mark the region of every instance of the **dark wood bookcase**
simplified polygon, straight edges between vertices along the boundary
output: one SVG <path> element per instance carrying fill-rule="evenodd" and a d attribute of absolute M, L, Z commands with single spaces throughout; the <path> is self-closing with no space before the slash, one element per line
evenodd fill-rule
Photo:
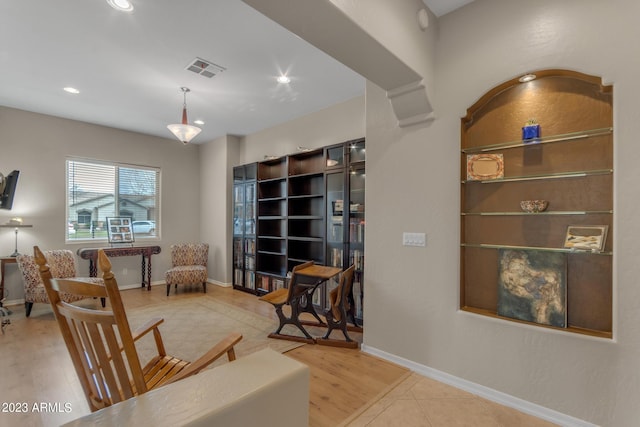
<path fill-rule="evenodd" d="M 365 174 L 365 139 L 359 139 L 330 146 L 262 161 L 255 164 L 257 171 L 256 188 L 255 287 L 251 289 L 236 286 L 235 276 L 247 276 L 247 271 L 241 271 L 240 245 L 236 243 L 234 232 L 234 286 L 257 294 L 263 294 L 287 285 L 287 274 L 294 266 L 307 261 L 344 268 L 355 263 L 354 300 L 358 320 L 362 321 L 362 307 L 364 259 L 364 240 L 365 218 L 364 208 Z M 328 292 L 337 285 L 337 280 L 331 280 L 314 294 L 314 304 L 321 309 L 329 306 Z M 234 200 L 234 215 L 238 209 Z M 247 166 L 238 166 L 234 171 Z"/>
<path fill-rule="evenodd" d="M 531 322 L 536 325 L 607 338 L 612 337 L 613 179 L 613 95 L 611 86 L 604 86 L 599 78 L 567 70 L 544 70 L 537 72 L 535 80 L 524 83 L 514 79 L 491 90 L 470 108 L 461 125 L 461 262 L 460 306 L 462 310 L 512 321 L 524 321 L 520 318 L 505 317 L 499 314 L 499 272 L 500 254 L 507 250 L 524 251 L 531 254 L 546 253 L 559 253 L 566 257 L 565 325 L 561 327 Z M 586 250 L 564 247 L 568 226 L 606 226 L 608 230 L 603 250 Z M 469 157 L 478 154 L 499 155 L 503 170 L 500 176 L 480 177 L 468 175 Z M 521 210 L 520 200 L 544 199 L 550 203 L 544 212 L 528 213 Z M 541 136 L 523 141 L 521 127 L 531 118 L 537 119 L 541 127 Z"/>

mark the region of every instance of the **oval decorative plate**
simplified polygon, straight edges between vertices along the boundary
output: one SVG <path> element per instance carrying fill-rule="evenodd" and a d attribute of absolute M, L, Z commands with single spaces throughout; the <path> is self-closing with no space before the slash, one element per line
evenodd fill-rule
<path fill-rule="evenodd" d="M 504 162 L 502 154 L 475 154 L 473 155 L 467 155 L 467 180 L 486 180 L 504 178 Z"/>

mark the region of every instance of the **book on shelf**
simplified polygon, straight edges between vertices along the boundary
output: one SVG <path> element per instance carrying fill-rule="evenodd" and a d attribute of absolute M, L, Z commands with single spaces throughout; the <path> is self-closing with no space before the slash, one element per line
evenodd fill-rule
<path fill-rule="evenodd" d="M 269 276 L 264 276 L 264 275 L 260 277 L 260 288 L 268 292 L 270 291 L 270 280 Z"/>
<path fill-rule="evenodd" d="M 352 219 L 349 225 L 349 229 L 350 241 L 360 243 L 364 242 L 365 225 L 365 221 L 357 219 Z"/>
<path fill-rule="evenodd" d="M 244 286 L 243 279 L 243 270 L 239 269 L 235 269 L 234 272 L 234 274 L 235 278 L 234 283 L 239 286 Z"/>
<path fill-rule="evenodd" d="M 342 268 L 342 266 L 343 250 L 338 248 L 333 248 L 331 252 L 331 266 L 338 267 Z"/>
<path fill-rule="evenodd" d="M 364 266 L 364 255 L 363 251 L 359 250 L 354 250 L 350 252 L 350 265 L 354 265 L 356 271 L 362 271 Z"/>
<path fill-rule="evenodd" d="M 245 268 L 251 270 L 255 269 L 255 258 L 254 258 L 251 256 L 245 256 Z"/>

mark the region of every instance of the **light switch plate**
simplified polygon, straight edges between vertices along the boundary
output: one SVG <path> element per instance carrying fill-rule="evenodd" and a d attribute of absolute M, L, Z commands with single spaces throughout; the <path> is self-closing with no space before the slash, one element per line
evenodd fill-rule
<path fill-rule="evenodd" d="M 426 247 L 426 234 L 424 233 L 407 232 L 403 232 L 403 245 L 407 246 Z"/>

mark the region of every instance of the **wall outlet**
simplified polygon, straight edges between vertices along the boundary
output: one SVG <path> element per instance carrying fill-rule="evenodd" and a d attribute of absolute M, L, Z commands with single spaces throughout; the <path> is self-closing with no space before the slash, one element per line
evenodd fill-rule
<path fill-rule="evenodd" d="M 403 232 L 403 246 L 407 246 L 426 247 L 426 233 Z"/>
<path fill-rule="evenodd" d="M 128 274 L 128 270 L 127 268 L 123 268 L 122 271 L 122 275 L 125 276 Z"/>

